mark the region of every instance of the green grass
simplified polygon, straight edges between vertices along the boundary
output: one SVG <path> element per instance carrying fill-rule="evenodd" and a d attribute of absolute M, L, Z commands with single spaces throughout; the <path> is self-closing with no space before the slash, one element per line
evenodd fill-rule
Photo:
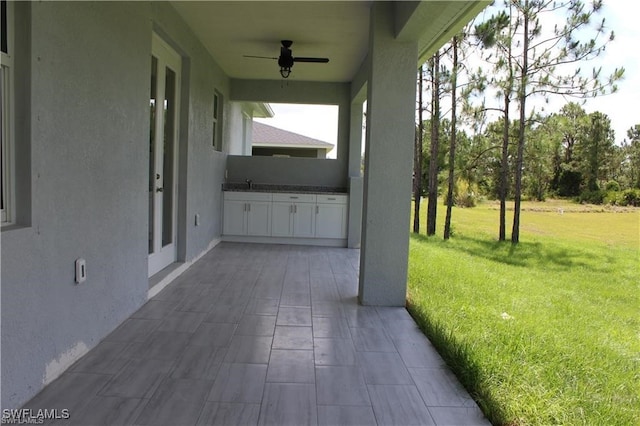
<path fill-rule="evenodd" d="M 564 213 L 559 215 L 554 203 L 525 203 L 522 216 L 521 243 L 517 246 L 496 242 L 498 213 L 493 204 L 485 204 L 473 209 L 453 209 L 454 237 L 446 243 L 439 228 L 438 237 L 411 236 L 408 304 L 411 312 L 487 415 L 494 424 L 522 425 L 539 424 L 640 425 L 640 211 L 631 212 L 569 213 L 571 209 L 588 212 L 590 208 L 564 203 Z M 444 218 L 444 206 L 438 205 L 439 212 Z"/>

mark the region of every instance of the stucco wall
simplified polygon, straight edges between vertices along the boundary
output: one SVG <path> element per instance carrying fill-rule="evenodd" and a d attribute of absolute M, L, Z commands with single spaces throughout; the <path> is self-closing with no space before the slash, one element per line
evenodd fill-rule
<path fill-rule="evenodd" d="M 31 189 L 30 224 L 2 232 L 1 311 L 2 408 L 16 408 L 28 400 L 146 301 L 148 288 L 147 267 L 148 193 L 148 111 L 151 38 L 153 29 L 169 40 L 185 58 L 183 80 L 182 124 L 180 162 L 180 257 L 187 260 L 203 251 L 221 233 L 220 188 L 224 175 L 226 155 L 211 149 L 213 88 L 229 99 L 229 81 L 169 5 L 138 2 L 99 3 L 89 2 L 31 2 L 31 47 L 22 52 L 31 57 L 30 118 L 29 140 L 16 140 L 29 145 L 31 156 Z M 74 284 L 74 260 L 79 257 L 86 258 L 88 278 L 84 284 Z M 225 122 L 227 138 L 237 123 Z M 195 228 L 194 215 L 199 213 L 201 226 Z"/>

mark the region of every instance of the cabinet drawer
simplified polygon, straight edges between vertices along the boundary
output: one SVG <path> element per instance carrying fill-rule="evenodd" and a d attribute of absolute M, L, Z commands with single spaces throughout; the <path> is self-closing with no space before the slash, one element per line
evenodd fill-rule
<path fill-rule="evenodd" d="M 224 200 L 243 201 L 267 201 L 267 202 L 272 200 L 272 193 L 253 192 L 249 192 L 239 191 L 240 192 L 224 191 Z"/>
<path fill-rule="evenodd" d="M 340 195 L 324 194 L 318 194 L 317 197 L 317 203 L 336 204 L 347 204 L 348 200 L 348 196 L 339 194 Z"/>
<path fill-rule="evenodd" d="M 316 194 L 307 194 L 285 193 L 274 193 L 273 196 L 273 202 L 280 202 L 303 203 L 316 203 Z"/>

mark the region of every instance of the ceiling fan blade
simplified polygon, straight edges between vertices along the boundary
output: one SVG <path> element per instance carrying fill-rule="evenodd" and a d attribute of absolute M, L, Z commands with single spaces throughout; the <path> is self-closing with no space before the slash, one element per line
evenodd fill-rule
<path fill-rule="evenodd" d="M 279 58 L 275 57 L 258 56 L 250 55 L 243 55 L 243 57 L 250 58 L 270 59 L 276 60 Z"/>
<path fill-rule="evenodd" d="M 328 63 L 330 59 L 326 58 L 305 57 L 295 57 L 293 62 L 299 62 L 320 63 Z"/>

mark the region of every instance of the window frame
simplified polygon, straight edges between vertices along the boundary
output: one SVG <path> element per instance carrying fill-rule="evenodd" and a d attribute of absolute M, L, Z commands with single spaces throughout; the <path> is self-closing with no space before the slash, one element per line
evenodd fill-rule
<path fill-rule="evenodd" d="M 212 147 L 217 151 L 222 151 L 222 138 L 223 134 L 222 130 L 223 124 L 223 95 L 218 91 L 214 89 L 213 100 L 212 125 Z"/>
<path fill-rule="evenodd" d="M 1 81 L 0 96 L 0 114 L 1 118 L 0 137 L 2 185 L 0 189 L 0 197 L 2 197 L 2 208 L 0 208 L 0 226 L 5 226 L 15 224 L 15 165 L 14 116 L 15 112 L 14 77 L 14 15 L 13 2 L 2 0 L 6 11 L 6 37 L 7 53 L 0 51 L 0 66 L 2 70 L 0 74 Z"/>

